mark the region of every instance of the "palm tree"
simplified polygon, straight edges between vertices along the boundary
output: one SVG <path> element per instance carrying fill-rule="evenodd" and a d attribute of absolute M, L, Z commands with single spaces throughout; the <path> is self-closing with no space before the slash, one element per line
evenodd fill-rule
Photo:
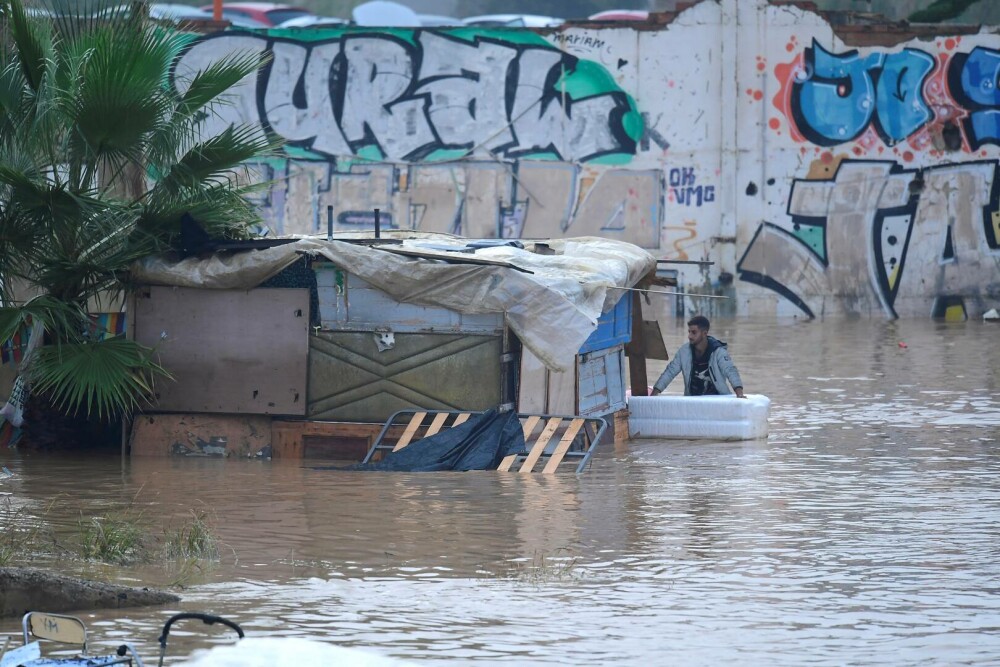
<path fill-rule="evenodd" d="M 262 65 L 260 55 L 233 56 L 194 74 L 181 95 L 168 81 L 169 69 L 190 37 L 150 23 L 142 2 L 123 7 L 106 0 L 79 4 L 86 12 L 26 10 L 22 0 L 0 0 L 0 343 L 23 335 L 26 326 L 41 332 L 18 372 L 34 397 L 43 399 L 63 414 L 108 420 L 134 409 L 150 396 L 153 379 L 169 373 L 155 362 L 153 351 L 129 340 L 96 332 L 87 311 L 121 303 L 129 289 L 128 266 L 142 257 L 171 250 L 178 244 L 181 217 L 189 213 L 215 238 L 246 238 L 259 220 L 237 176 L 242 162 L 271 153 L 276 145 L 257 130 L 233 125 L 217 136 L 201 137 L 198 124 L 225 100 L 225 91 Z"/>

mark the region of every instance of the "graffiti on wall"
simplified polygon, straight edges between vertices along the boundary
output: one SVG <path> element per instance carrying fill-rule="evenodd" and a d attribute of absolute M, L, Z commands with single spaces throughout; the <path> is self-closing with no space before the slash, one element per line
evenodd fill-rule
<path fill-rule="evenodd" d="M 857 49 L 838 54 L 828 51 L 816 41 L 792 62 L 774 68 L 782 87 L 772 103 L 790 120 L 792 138 L 822 146 L 832 146 L 860 140 L 869 148 L 875 137 L 889 147 L 908 140 L 914 148 L 923 149 L 936 143 L 939 148 L 976 150 L 987 144 L 1000 144 L 1000 50 L 978 46 L 967 52 L 954 51 L 961 38 L 945 40 L 945 50 L 930 53 L 914 47 L 890 53 L 875 51 L 862 56 Z"/>
<path fill-rule="evenodd" d="M 379 208 L 383 228 L 444 232 L 472 237 L 531 238 L 596 235 L 625 240 L 647 248 L 659 247 L 664 183 L 660 170 L 608 168 L 591 173 L 579 165 L 550 161 L 521 161 L 511 165 L 488 160 L 417 164 L 355 163 L 345 169 L 332 162 L 282 160 L 251 166 L 271 186 L 260 193 L 256 202 L 270 228 L 281 233 L 325 233 L 329 206 L 334 231 L 356 231 L 373 227 L 373 208 Z"/>
<path fill-rule="evenodd" d="M 972 161 L 911 170 L 893 161 L 839 160 L 830 178 L 795 179 L 786 209 L 791 221 L 790 228 L 767 222 L 761 224 L 736 267 L 742 280 L 769 288 L 788 299 L 808 317 L 823 315 L 831 296 L 849 313 L 883 312 L 888 316 L 924 316 L 965 318 L 972 305 L 981 312 L 985 303 L 1000 298 L 1000 177 L 997 160 Z"/>
<path fill-rule="evenodd" d="M 284 158 L 253 166 L 258 179 L 272 183 L 259 200 L 267 225 L 276 233 L 315 233 L 327 230 L 327 207 L 331 205 L 334 230 L 370 229 L 373 208 L 381 208 L 383 226 L 481 236 L 553 236 L 602 234 L 654 248 L 658 246 L 664 185 L 659 171 L 624 168 L 636 153 L 644 123 L 633 99 L 621 89 L 602 65 L 562 52 L 534 33 L 475 29 L 431 31 L 337 29 L 308 32 L 308 37 L 283 31 L 214 34 L 194 41 L 174 65 L 173 82 L 182 93 L 194 73 L 229 55 L 251 53 L 269 56 L 269 64 L 234 87 L 229 103 L 206 121 L 205 132 L 212 135 L 233 123 L 257 125 L 285 141 Z"/>
<path fill-rule="evenodd" d="M 715 202 L 715 185 L 698 184 L 694 167 L 670 168 L 668 175 L 669 195 L 670 201 L 675 201 L 678 205 L 700 207 L 707 203 Z"/>

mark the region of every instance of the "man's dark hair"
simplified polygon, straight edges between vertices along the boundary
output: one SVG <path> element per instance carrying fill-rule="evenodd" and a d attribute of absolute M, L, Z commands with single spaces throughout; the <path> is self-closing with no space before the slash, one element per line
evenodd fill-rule
<path fill-rule="evenodd" d="M 703 330 L 708 331 L 710 328 L 710 323 L 707 317 L 701 315 L 697 315 L 687 322 L 688 327 L 695 326 Z"/>

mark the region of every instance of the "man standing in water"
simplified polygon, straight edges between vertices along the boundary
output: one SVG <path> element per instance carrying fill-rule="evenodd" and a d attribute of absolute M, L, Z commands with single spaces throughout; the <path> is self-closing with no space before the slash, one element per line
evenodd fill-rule
<path fill-rule="evenodd" d="M 710 322 L 705 316 L 697 315 L 688 322 L 688 342 L 681 346 L 654 385 L 652 395 L 659 395 L 678 374 L 682 372 L 685 384 L 685 395 L 690 396 L 719 395 L 728 395 L 734 392 L 737 397 L 744 398 L 743 385 L 740 375 L 727 350 L 727 344 L 709 335 Z M 732 385 L 733 392 L 730 391 L 727 381 Z"/>

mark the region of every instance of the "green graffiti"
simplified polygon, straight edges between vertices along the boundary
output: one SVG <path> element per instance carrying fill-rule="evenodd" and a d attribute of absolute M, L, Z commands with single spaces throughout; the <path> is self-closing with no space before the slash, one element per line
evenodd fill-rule
<path fill-rule="evenodd" d="M 190 35 L 189 48 L 204 48 L 210 40 L 222 40 L 217 44 L 220 57 L 226 54 L 225 37 L 260 37 L 260 49 L 269 51 L 274 42 L 294 42 L 308 49 L 350 38 L 381 38 L 405 48 L 411 61 L 400 58 L 391 64 L 398 69 L 377 70 L 374 63 L 371 72 L 412 79 L 407 83 L 404 78 L 398 100 L 407 104 L 412 115 L 415 102 L 423 105 L 424 115 L 405 122 L 432 129 L 435 140 L 440 134 L 434 124 L 435 93 L 426 92 L 427 85 L 448 86 L 448 78 L 477 80 L 475 60 L 459 74 L 439 75 L 433 66 L 427 66 L 420 36 L 430 34 L 469 44 L 455 46 L 461 59 L 479 44 L 503 45 L 518 52 L 510 62 L 506 85 L 489 88 L 489 95 L 469 102 L 469 118 L 476 119 L 476 108 L 500 109 L 507 122 L 469 123 L 468 140 L 428 141 L 412 151 L 394 151 L 392 157 L 383 152 L 385 127 L 381 136 L 373 124 L 372 139 L 349 138 L 350 154 L 332 155 L 340 162 L 352 157 L 369 162 L 434 163 L 483 158 L 481 147 L 503 132 L 515 135 L 514 145 L 494 147 L 491 159 L 583 162 L 620 165 L 632 161 L 644 131 L 642 118 L 635 99 L 622 89 L 611 73 L 599 63 L 565 53 L 540 34 L 521 29 L 467 28 L 424 30 L 348 27 L 301 29 L 234 30 L 207 36 Z M 281 88 L 295 91 L 295 98 L 266 110 L 258 100 L 259 113 L 304 113 L 304 105 L 317 104 L 314 100 L 327 98 L 302 92 L 302 84 L 317 86 L 315 69 L 306 81 L 302 55 L 290 65 L 263 69 L 255 86 L 258 96 L 270 90 L 271 76 L 301 77 L 292 86 L 285 82 Z M 556 76 L 538 79 L 539 71 L 532 72 L 536 82 L 545 81 L 550 90 L 539 90 L 537 82 L 528 87 L 515 81 L 518 59 L 533 49 L 559 54 L 549 60 Z M 313 149 L 309 134 L 284 138 L 273 119 L 247 118 L 246 123 L 261 122 L 271 132 L 288 141 L 283 150 L 288 159 L 330 162 L 331 153 Z M 330 59 L 330 86 L 346 85 L 336 73 L 342 54 L 334 58 L 327 48 L 323 57 Z M 518 95 L 538 95 L 536 102 L 521 102 L 528 109 L 511 118 Z M 340 106 L 335 109 L 316 107 L 315 118 L 325 115 L 340 124 Z M 332 122 L 316 132 L 340 132 Z M 382 108 L 391 111 L 396 103 L 381 101 Z M 370 124 L 379 122 L 376 107 Z M 425 65 L 429 68 L 422 78 L 419 69 Z M 352 120 L 354 128 L 359 127 L 356 114 Z M 450 129 L 452 137 L 463 129 Z"/>
<path fill-rule="evenodd" d="M 819 225 L 811 225 L 797 224 L 793 230 L 793 234 L 815 253 L 821 261 L 826 262 L 825 226 Z"/>

